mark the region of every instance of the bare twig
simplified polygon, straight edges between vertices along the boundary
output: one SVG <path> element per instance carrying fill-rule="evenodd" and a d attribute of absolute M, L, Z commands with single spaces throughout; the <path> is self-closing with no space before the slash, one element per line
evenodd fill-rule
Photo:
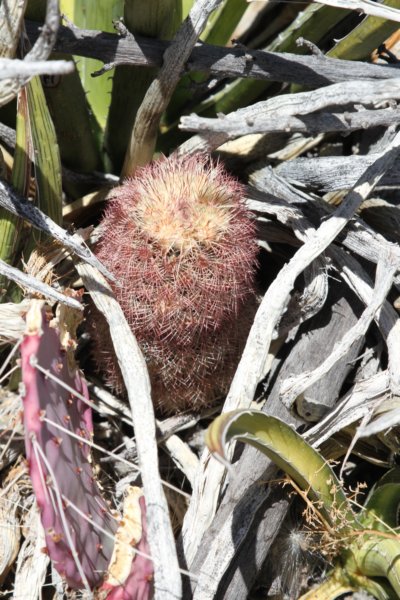
<path fill-rule="evenodd" d="M 33 226 L 58 240 L 62 244 L 87 263 L 92 265 L 105 275 L 110 280 L 115 281 L 114 277 L 98 260 L 83 242 L 80 237 L 70 235 L 50 218 L 14 190 L 10 185 L 3 181 L 0 181 L 0 205 L 12 213 L 28 221 Z"/>
<path fill-rule="evenodd" d="M 286 307 L 290 293 L 293 288 L 296 279 L 302 272 L 335 238 L 346 225 L 362 202 L 371 192 L 385 172 L 395 160 L 400 148 L 400 133 L 397 136 L 374 164 L 366 170 L 352 191 L 348 193 L 340 207 L 312 234 L 308 240 L 282 269 L 267 291 L 258 310 L 241 359 L 224 406 L 224 411 L 249 406 L 253 398 L 257 384 L 265 374 L 265 366 L 274 329 Z M 189 566 L 194 558 L 204 532 L 214 516 L 224 472 L 224 468 L 218 463 L 210 461 L 210 454 L 206 451 L 201 458 L 201 468 L 197 476 L 191 503 L 183 525 L 183 539 L 186 559 Z"/>
<path fill-rule="evenodd" d="M 55 44 L 60 23 L 60 19 L 59 4 L 58 0 L 47 0 L 45 23 L 41 28 L 41 32 L 33 47 L 24 59 L 28 61 L 46 60 L 49 56 L 54 47 Z"/>
<path fill-rule="evenodd" d="M 394 67 L 335 59 L 324 56 L 305 56 L 288 53 L 270 52 L 237 48 L 225 48 L 202 43 L 194 47 L 185 65 L 185 70 L 207 72 L 217 76 L 261 79 L 271 81 L 291 82 L 314 87 L 324 86 L 336 82 L 352 80 L 364 80 L 391 79 L 400 77 L 399 70 Z M 60 27 L 54 50 L 58 52 L 94 58 L 113 65 L 162 66 L 163 56 L 170 43 L 153 39 L 130 35 L 123 37 L 113 34 L 93 30 L 71 29 L 67 27 Z M 37 35 L 37 24 L 27 21 L 26 26 L 30 39 L 34 40 Z M 246 54 L 251 57 L 251 61 L 246 60 Z"/>
<path fill-rule="evenodd" d="M 177 467 L 183 472 L 192 486 L 194 482 L 197 469 L 199 465 L 199 459 L 184 441 L 177 435 L 172 435 L 163 444 Z"/>
<path fill-rule="evenodd" d="M 37 61 L 45 61 L 49 56 L 53 48 L 56 38 L 59 25 L 59 11 L 58 0 L 48 0 L 47 5 L 45 22 L 39 36 L 30 52 L 26 55 L 23 61 L 31 64 Z M 26 74 L 22 74 L 19 76 L 11 75 L 8 77 L 2 78 L 0 86 L 0 106 L 6 104 L 16 96 L 19 91 L 34 75 L 38 74 L 34 67 Z M 12 27 L 15 32 L 19 30 L 21 15 L 20 13 Z M 19 7 L 23 15 L 24 3 L 20 2 L 14 4 Z"/>
<path fill-rule="evenodd" d="M 389 81 L 376 82 L 373 87 L 369 82 L 351 81 L 337 83 L 309 92 L 304 92 L 277 96 L 257 103 L 216 119 L 211 119 L 193 115 L 181 117 L 181 129 L 202 132 L 225 133 L 231 137 L 237 129 L 239 135 L 250 133 L 261 133 L 277 130 L 285 131 L 287 126 L 296 122 L 291 117 L 312 113 L 331 107 L 351 105 L 352 104 L 373 105 L 383 101 L 400 98 L 400 83 Z M 312 115 L 313 119 L 317 118 L 317 131 L 324 122 L 329 127 L 329 116 L 331 120 L 331 127 L 339 126 L 343 129 L 346 125 L 346 119 L 357 114 L 333 115 L 328 114 Z M 299 127 L 307 128 L 309 122 L 303 118 L 297 121 Z M 333 117 L 341 118 L 338 123 L 332 123 Z M 275 130 L 273 123 L 276 119 L 278 124 Z"/>
<path fill-rule="evenodd" d="M 136 117 L 132 134 L 121 176 L 129 176 L 133 174 L 138 166 L 148 163 L 153 157 L 160 119 L 168 104 L 175 88 L 181 76 L 182 70 L 207 22 L 210 15 L 223 0 L 197 0 L 164 55 L 164 64 L 157 76 L 148 89 Z"/>
<path fill-rule="evenodd" d="M 45 74 L 52 75 L 58 74 L 63 75 L 73 72 L 75 68 L 74 62 L 61 60 L 53 61 L 41 61 L 29 62 L 24 60 L 1 58 L 0 61 L 0 81 L 9 78 L 32 77 L 36 75 L 41 75 Z"/>
<path fill-rule="evenodd" d="M 2 260 L 0 260 L 0 274 L 3 275 L 19 284 L 21 286 L 29 290 L 42 295 L 53 300 L 57 301 L 79 310 L 83 310 L 82 304 L 73 298 L 68 297 L 36 278 L 24 273 L 18 269 L 9 265 Z"/>
<path fill-rule="evenodd" d="M 110 328 L 110 333 L 128 394 L 132 415 L 144 491 L 146 499 L 149 543 L 155 570 L 155 599 L 160 600 L 181 598 L 181 579 L 176 554 L 175 543 L 169 519 L 168 509 L 159 474 L 154 412 L 150 394 L 150 382 L 144 359 L 120 307 L 107 283 L 97 270 L 92 267 L 81 263 L 77 268 L 96 306 L 106 318 Z"/>
<path fill-rule="evenodd" d="M 246 135 L 258 133 L 287 132 L 296 132 L 311 135 L 316 135 L 320 133 L 339 132 L 348 132 L 380 126 L 388 127 L 400 121 L 400 110 L 389 108 L 377 110 L 364 110 L 356 112 L 335 113 L 327 112 L 308 115 L 280 117 L 279 110 L 272 120 L 270 116 L 259 116 L 253 120 L 240 118 L 236 112 L 223 118 L 213 119 L 193 115 L 181 117 L 180 130 L 201 132 L 205 138 L 209 139 L 209 133 L 214 136 L 219 133 L 221 138 L 216 138 L 217 146 L 213 145 L 213 149 L 230 140 Z M 238 118 L 233 118 L 234 114 Z"/>

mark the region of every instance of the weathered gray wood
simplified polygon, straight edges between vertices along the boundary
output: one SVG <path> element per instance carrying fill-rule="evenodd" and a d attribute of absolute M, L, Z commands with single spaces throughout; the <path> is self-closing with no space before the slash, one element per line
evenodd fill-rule
<path fill-rule="evenodd" d="M 276 478 L 277 470 L 274 464 L 252 447 L 245 447 L 242 455 L 229 474 L 228 483 L 220 507 L 210 527 L 204 534 L 191 567 L 192 572 L 201 574 L 200 582 L 192 581 L 196 600 L 213 600 L 219 598 L 245 600 L 252 585 L 274 539 L 287 509 L 288 503 L 270 505 L 268 499 L 271 492 L 265 485 L 268 481 Z M 281 380 L 280 375 L 268 395 L 268 400 L 263 410 L 269 414 L 282 418 L 286 423 L 298 426 L 302 421 L 288 412 L 279 399 L 279 387 Z M 238 587 L 233 590 L 226 579 L 222 588 L 229 588 L 229 593 L 218 593 L 221 583 L 229 569 L 230 573 L 229 579 L 234 577 L 237 569 L 243 570 L 246 574 L 242 582 L 235 580 Z M 283 372 L 288 374 L 294 365 L 290 355 L 283 365 Z M 265 539 L 264 544 L 257 544 L 257 551 L 254 555 L 259 530 Z M 249 555 L 254 556 L 254 562 L 249 560 Z M 273 492 L 274 501 L 279 500 Z M 236 578 L 241 579 L 239 573 Z M 284 497 L 278 493 L 279 498 Z M 185 598 L 190 596 L 185 593 Z"/>
<path fill-rule="evenodd" d="M 366 438 L 386 432 L 391 429 L 399 426 L 400 422 L 400 408 L 394 408 L 386 412 L 379 416 L 375 419 L 370 422 L 365 426 L 360 428 L 359 433 L 359 437 L 366 437 Z M 400 401 L 400 397 L 396 397 L 397 403 Z"/>
<path fill-rule="evenodd" d="M 16 138 L 16 134 L 15 129 L 13 129 L 2 123 L 0 123 L 0 138 L 2 142 L 3 143 L 11 149 L 15 149 Z"/>
<path fill-rule="evenodd" d="M 357 382 L 353 387 L 328 415 L 305 434 L 306 440 L 315 447 L 319 447 L 327 440 L 338 432 L 363 418 L 377 402 L 386 397 L 389 391 L 389 377 L 387 371 L 382 371 L 366 380 Z"/>
<path fill-rule="evenodd" d="M 400 389 L 400 372 L 398 368 L 400 361 L 400 320 L 391 303 L 386 299 L 375 316 L 375 320 L 382 334 L 383 340 L 387 347 L 388 353 L 388 370 L 390 381 L 390 388 L 393 394 L 399 395 Z M 350 254 L 344 251 L 340 248 L 332 244 L 328 250 L 328 254 L 332 256 L 337 265 L 344 280 L 362 301 L 366 305 L 369 303 L 373 293 L 373 285 L 369 276 L 357 260 Z"/>
<path fill-rule="evenodd" d="M 335 290 L 331 294 L 330 301 L 317 316 L 306 323 L 301 328 L 301 333 L 297 336 L 295 346 L 292 351 L 294 357 L 288 378 L 300 376 L 305 372 L 313 371 L 333 350 L 336 344 L 340 342 L 349 329 L 356 326 L 361 313 L 361 307 L 359 303 L 354 301 L 354 296 L 345 287 L 334 285 Z M 334 370 L 329 371 L 318 380 L 296 397 L 295 408 L 299 415 L 305 420 L 311 422 L 318 422 L 337 401 L 345 378 L 349 373 L 352 367 L 352 362 L 356 359 L 363 344 L 363 338 L 359 338 L 355 344 L 337 361 Z"/>
<path fill-rule="evenodd" d="M 290 407 L 294 401 L 306 392 L 309 387 L 319 381 L 330 372 L 335 376 L 337 375 L 337 367 L 354 347 L 360 346 L 367 331 L 376 314 L 380 309 L 392 286 L 394 275 L 397 269 L 397 261 L 391 262 L 391 257 L 383 255 L 382 260 L 378 263 L 375 287 L 370 301 L 360 317 L 341 337 L 334 339 L 335 343 L 332 347 L 327 336 L 325 344 L 326 351 L 321 355 L 327 358 L 322 361 L 319 353 L 317 365 L 312 371 L 300 370 L 298 375 L 292 374 L 281 386 L 281 398 L 285 405 Z M 319 413 L 314 420 L 318 420 L 321 415 Z M 335 365 L 334 373 L 331 371 Z M 332 338 L 334 333 L 332 330 Z"/>
<path fill-rule="evenodd" d="M 245 600 L 274 541 L 289 505 L 286 495 L 282 489 L 266 487 L 266 481 L 275 479 L 277 475 L 276 467 L 267 461 L 264 456 L 251 452 L 247 453 L 247 448 L 242 459 L 234 469 L 243 485 L 235 485 L 218 513 L 213 525 L 207 533 L 193 569 L 201 574 L 194 592 L 193 600 L 219 600 L 226 599 Z M 259 471 L 262 480 L 251 481 L 247 476 L 243 482 L 243 473 L 249 473 L 250 468 L 253 475 Z M 188 592 L 185 597 L 190 597 Z"/>
<path fill-rule="evenodd" d="M 313 91 L 276 96 L 225 115 L 220 115 L 216 118 L 208 118 L 196 115 L 181 116 L 180 129 L 202 133 L 205 136 L 225 133 L 225 141 L 249 134 L 291 131 L 313 134 L 335 131 L 344 131 L 375 126 L 381 123 L 387 126 L 393 126 L 400 118 L 400 111 L 391 108 L 376 111 L 366 110 L 348 112 L 353 105 L 376 106 L 383 100 L 398 99 L 400 92 L 400 88 L 389 81 L 376 82 L 372 87 L 370 83 L 351 80 L 333 84 Z M 346 113 L 319 112 L 333 107 L 349 108 Z"/>
<path fill-rule="evenodd" d="M 206 71 L 221 77 L 239 77 L 298 83 L 313 87 L 317 87 L 340 81 L 370 79 L 370 80 L 399 78 L 400 74 L 399 70 L 390 66 L 381 66 L 364 63 L 332 59 L 322 55 L 304 56 L 294 54 L 269 52 L 239 48 L 224 48 L 200 43 L 194 49 L 185 66 L 185 70 L 194 71 Z M 140 66 L 162 66 L 162 57 L 169 43 L 147 38 L 135 37 L 129 34 L 124 37 L 114 34 L 76 28 L 60 27 L 55 47 L 56 52 L 96 58 L 110 64 L 109 69 L 121 64 L 130 64 Z M 30 38 L 34 40 L 37 34 L 38 24 L 27 22 L 27 28 Z"/>
<path fill-rule="evenodd" d="M 317 223 L 326 218 L 333 213 L 334 208 L 317 197 L 296 188 L 291 185 L 276 171 L 267 166 L 256 171 L 251 175 L 251 183 L 263 191 L 261 195 L 249 187 L 248 192 L 249 197 L 248 206 L 253 210 L 261 210 L 264 203 L 264 212 L 274 215 L 283 223 L 289 225 L 299 239 L 303 239 L 303 233 L 317 218 Z M 391 243 L 355 215 L 338 236 L 338 241 L 353 253 L 367 260 L 377 264 L 384 248 L 396 255 L 400 266 L 400 248 L 397 244 Z M 370 165 L 369 154 L 361 159 L 360 164 Z M 257 206 L 250 200 L 254 197 L 259 202 Z M 396 162 L 391 169 L 392 173 L 396 167 Z M 382 179 L 388 176 L 387 172 Z"/>
<path fill-rule="evenodd" d="M 300 117 L 292 116 L 281 116 L 278 111 L 274 118 L 262 116 L 257 117 L 253 120 L 243 118 L 238 115 L 234 118 L 229 115 L 215 119 L 193 115 L 181 117 L 180 130 L 202 133 L 207 138 L 212 134 L 220 134 L 219 145 L 229 140 L 235 139 L 241 136 L 259 133 L 286 132 L 297 132 L 309 135 L 316 135 L 320 133 L 339 132 L 349 132 L 357 130 L 362 130 L 379 126 L 390 126 L 400 121 L 400 110 L 391 108 L 376 110 L 361 110 L 357 112 L 347 112 L 341 113 L 327 112 L 315 113 L 311 115 L 305 114 Z"/>
<path fill-rule="evenodd" d="M 400 206 L 392 204 L 380 198 L 372 198 L 363 203 L 360 210 L 360 217 L 375 230 L 385 236 L 389 240 L 395 243 L 398 243 L 400 236 Z"/>
<path fill-rule="evenodd" d="M 191 568 L 202 575 L 193 596 L 197 600 L 225 599 L 245 600 L 255 580 L 259 569 L 269 551 L 287 509 L 287 501 L 283 500 L 285 494 L 278 490 L 272 492 L 275 504 L 271 504 L 271 491 L 260 484 L 276 477 L 276 467 L 254 448 L 245 448 L 242 457 L 234 466 L 220 507 L 212 524 L 205 534 Z M 302 421 L 286 409 L 279 399 L 281 383 L 291 374 L 318 364 L 322 352 L 333 347 L 335 339 L 330 339 L 336 326 L 343 333 L 348 325 L 356 323 L 361 307 L 354 313 L 354 299 L 346 292 L 344 302 L 340 285 L 335 284 L 336 289 L 329 302 L 318 315 L 303 325 L 296 337 L 272 388 L 265 393 L 266 401 L 263 411 L 283 419 L 287 423 L 298 426 Z M 326 407 L 331 407 L 338 398 L 340 389 L 350 367 L 344 359 L 336 375 L 337 381 L 333 376 L 318 382 L 314 388 L 315 400 L 320 396 Z M 357 346 L 346 359 L 352 360 L 358 352 Z"/>
<path fill-rule="evenodd" d="M 288 161 L 276 167 L 275 172 L 283 178 L 289 181 L 326 192 L 341 190 L 345 190 L 351 188 L 364 169 L 372 164 L 376 158 L 376 154 L 371 154 L 367 155 L 355 155 L 342 157 L 297 158 L 292 161 Z M 400 167 L 395 164 L 391 170 L 386 173 L 381 182 L 381 186 L 399 186 L 400 182 Z"/>
<path fill-rule="evenodd" d="M 196 125 L 191 129 L 196 129 L 205 122 L 204 129 L 211 132 L 226 131 L 230 132 L 244 124 L 249 126 L 254 125 L 261 121 L 268 127 L 271 120 L 300 115 L 305 115 L 333 107 L 346 107 L 354 104 L 373 105 L 386 100 L 397 99 L 400 94 L 400 82 L 387 80 L 376 82 L 372 87 L 370 82 L 364 81 L 345 81 L 333 84 L 316 90 L 276 96 L 256 103 L 215 119 L 208 119 L 194 115 L 185 116 L 181 117 L 182 129 L 188 129 L 185 125 L 190 124 Z"/>
<path fill-rule="evenodd" d="M 0 259 L 0 273 L 21 286 L 32 292 L 32 291 L 38 293 L 51 300 L 60 302 L 66 305 L 81 311 L 83 310 L 83 305 L 78 301 L 73 298 L 66 296 L 49 285 L 30 275 L 23 272 L 16 268 L 9 265 Z"/>
<path fill-rule="evenodd" d="M 291 238 L 289 234 L 275 232 L 276 240 L 298 247 L 298 240 L 303 240 L 305 231 L 312 226 L 305 215 L 322 219 L 333 211 L 332 207 L 293 188 L 279 177 L 269 167 L 261 170 L 263 176 L 259 177 L 260 171 L 251 180 L 262 188 L 270 190 L 269 194 L 260 194 L 252 188 L 248 188 L 249 198 L 248 203 L 251 208 L 275 215 L 277 219 L 292 229 L 295 236 Z M 369 275 L 353 255 L 358 254 L 376 263 L 383 252 L 395 253 L 400 269 L 400 256 L 397 245 L 392 244 L 374 232 L 359 219 L 355 218 L 345 231 L 345 236 L 339 236 L 341 243 L 352 249 L 353 253 L 346 252 L 336 243 L 330 245 L 325 254 L 332 258 L 345 282 L 365 305 L 369 303 L 373 293 L 373 284 Z M 393 393 L 398 393 L 400 382 L 400 374 L 397 366 L 400 362 L 400 340 L 398 315 L 389 302 L 385 301 L 381 309 L 376 315 L 375 320 L 381 332 L 388 349 L 391 386 Z M 280 329 L 290 317 L 285 313 L 280 324 Z M 299 208 L 287 204 L 285 200 L 299 204 Z M 271 196 L 271 192 L 275 193 L 281 199 Z M 251 198 L 258 198 L 254 202 Z M 264 229 L 260 229 L 261 235 Z"/>
<path fill-rule="evenodd" d="M 196 561 L 200 565 L 200 557 L 212 543 L 218 544 L 222 555 L 229 555 L 232 538 L 236 538 L 236 550 L 231 562 L 226 561 L 225 566 L 226 570 L 217 589 L 216 600 L 246 600 L 251 589 L 265 560 L 270 560 L 272 546 L 288 507 L 286 492 L 277 486 L 273 492 L 274 505 L 267 500 L 270 491 L 263 486 L 275 476 L 271 462 L 254 448 L 246 447 L 240 460 L 235 466 L 235 471 L 241 475 L 232 479 L 210 530 L 205 533 Z M 302 423 L 296 416 L 288 412 L 279 399 L 281 382 L 291 373 L 297 371 L 299 358 L 306 370 L 317 358 L 316 354 L 308 352 L 315 344 L 321 349 L 327 341 L 327 332 L 325 328 L 312 330 L 313 319 L 302 326 L 272 388 L 265 393 L 266 401 L 262 412 L 276 416 L 295 427 Z M 259 502 L 258 510 L 251 524 L 240 527 L 246 510 L 245 505 L 261 497 L 262 492 L 265 498 Z M 340 374 L 340 380 L 331 391 L 321 390 L 330 406 L 337 399 L 337 394 L 346 376 L 343 369 Z M 359 416 L 363 411 L 360 392 L 346 413 L 347 420 Z M 333 311 L 324 307 L 322 313 L 327 319 L 332 316 L 340 306 L 336 303 Z M 316 432 L 308 438 L 319 445 L 318 425 L 309 431 Z M 324 420 L 328 423 L 322 431 L 326 433 L 326 437 L 321 434 L 321 440 L 329 437 L 329 416 Z M 231 538 L 223 530 L 225 522 L 231 523 Z M 341 429 L 340 412 L 335 410 L 338 416 L 337 431 Z M 335 303 L 340 294 L 340 286 L 336 286 Z M 350 307 L 348 298 L 346 310 L 352 312 L 354 304 Z M 316 326 L 321 320 L 321 312 L 314 321 Z M 314 336 L 308 345 L 307 340 L 310 333 Z M 350 318 L 356 321 L 356 314 Z M 229 506 L 233 514 L 229 515 Z M 303 352 L 300 351 L 299 342 Z M 379 389 L 385 387 L 384 383 Z"/>
<path fill-rule="evenodd" d="M 257 313 L 240 362 L 224 405 L 223 411 L 248 407 L 253 399 L 257 384 L 265 376 L 268 353 L 274 330 L 286 307 L 296 279 L 311 262 L 325 250 L 344 228 L 364 199 L 370 194 L 385 172 L 393 163 L 400 148 L 400 134 L 398 133 L 387 149 L 373 165 L 365 171 L 355 187 L 346 197 L 339 208 L 328 219 L 324 221 L 315 232 L 310 231 L 306 242 L 282 269 L 265 294 Z M 222 465 L 210 462 L 209 452 L 205 452 L 202 457 L 201 464 L 193 491 L 192 499 L 182 529 L 186 560 L 190 566 L 200 544 L 202 536 L 212 521 L 217 505 L 224 474 Z"/>

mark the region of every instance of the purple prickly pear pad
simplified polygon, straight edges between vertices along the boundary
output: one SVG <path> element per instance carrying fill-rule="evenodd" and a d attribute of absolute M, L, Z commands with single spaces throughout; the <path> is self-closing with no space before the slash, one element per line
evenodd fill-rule
<path fill-rule="evenodd" d="M 85 441 L 91 441 L 93 430 L 91 410 L 85 402 L 63 386 L 68 386 L 84 397 L 89 398 L 86 384 L 76 368 L 71 368 L 66 351 L 62 349 L 57 330 L 51 327 L 39 302 L 33 302 L 27 317 L 27 330 L 21 345 L 24 417 L 26 452 L 32 484 L 41 513 L 41 517 L 46 536 L 47 551 L 57 570 L 72 589 L 93 588 L 101 584 L 112 554 L 114 542 L 113 538 L 118 525 L 102 496 L 94 476 L 90 460 L 90 446 Z"/>

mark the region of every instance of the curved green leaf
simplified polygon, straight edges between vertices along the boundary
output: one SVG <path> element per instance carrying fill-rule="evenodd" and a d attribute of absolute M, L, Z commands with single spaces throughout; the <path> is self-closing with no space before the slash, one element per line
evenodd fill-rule
<path fill-rule="evenodd" d="M 310 590 L 297 600 L 337 600 L 341 599 L 346 595 L 357 592 L 366 592 L 378 600 L 398 600 L 397 596 L 386 582 L 382 580 L 376 581 L 359 574 L 349 574 L 344 568 L 336 567 L 333 572 L 329 573 L 327 578 L 318 585 Z"/>
<path fill-rule="evenodd" d="M 249 444 L 255 447 L 265 454 L 287 473 L 306 494 L 329 524 L 335 526 L 337 535 L 342 534 L 344 530 L 356 527 L 355 516 L 345 495 L 340 482 L 331 468 L 319 453 L 315 450 L 293 429 L 285 423 L 277 418 L 256 410 L 239 410 L 220 415 L 208 428 L 206 436 L 206 442 L 211 452 L 225 459 L 227 443 L 232 440 L 238 440 Z"/>
<path fill-rule="evenodd" d="M 390 539 L 379 539 L 377 542 L 377 535 L 369 537 L 356 552 L 354 557 L 359 570 L 364 575 L 370 577 L 382 577 L 387 578 L 395 591 L 398 599 L 400 596 L 400 540 Z"/>
<path fill-rule="evenodd" d="M 387 472 L 376 484 L 371 491 L 364 504 L 364 510 L 365 517 L 371 523 L 373 523 L 373 528 L 384 531 L 390 528 L 394 528 L 398 526 L 398 516 L 400 501 L 400 469 L 397 467 Z"/>
<path fill-rule="evenodd" d="M 336 571 L 332 575 L 300 597 L 299 600 L 333 600 L 340 597 L 344 594 L 350 594 L 358 590 L 346 581 L 342 580 Z"/>

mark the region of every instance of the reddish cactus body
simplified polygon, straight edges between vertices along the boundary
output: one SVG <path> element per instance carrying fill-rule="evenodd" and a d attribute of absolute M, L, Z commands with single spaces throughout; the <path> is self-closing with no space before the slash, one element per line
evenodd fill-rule
<path fill-rule="evenodd" d="M 88 398 L 86 385 L 76 369 L 71 370 L 68 364 L 66 352 L 61 349 L 58 333 L 52 329 L 38 306 L 34 305 L 27 318 L 28 332 L 24 337 L 21 347 L 25 436 L 26 440 L 26 453 L 32 482 L 46 536 L 47 550 L 58 571 L 65 579 L 71 588 L 94 587 L 101 582 L 107 569 L 114 545 L 113 537 L 117 524 L 101 495 L 89 461 L 90 447 L 79 439 L 91 440 L 93 429 L 90 407 L 63 387 L 63 383 Z M 37 368 L 37 364 L 48 372 L 48 377 Z"/>
<path fill-rule="evenodd" d="M 102 222 L 102 238 L 97 250 L 97 256 L 117 278 L 119 284 L 114 290 L 129 323 L 141 345 L 149 365 L 155 402 L 164 413 L 207 405 L 224 392 L 233 373 L 248 330 L 249 314 L 254 308 L 254 277 L 257 248 L 254 223 L 243 204 L 244 188 L 219 165 L 201 155 L 185 158 L 164 158 L 140 170 L 135 178 L 126 180 L 116 191 Z M 95 317 L 92 321 L 95 343 L 94 356 L 112 386 L 121 391 L 122 382 L 107 335 Z M 242 326 L 243 317 L 247 326 Z"/>

